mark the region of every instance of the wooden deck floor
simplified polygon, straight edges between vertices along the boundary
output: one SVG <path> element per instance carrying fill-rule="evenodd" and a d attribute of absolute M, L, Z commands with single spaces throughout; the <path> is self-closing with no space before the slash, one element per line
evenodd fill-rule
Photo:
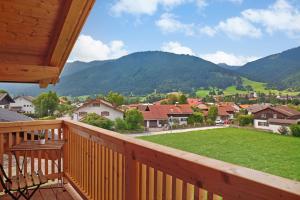
<path fill-rule="evenodd" d="M 73 190 L 69 184 L 68 184 L 66 185 L 65 186 L 66 190 L 64 190 L 61 188 L 53 188 L 53 190 L 49 188 L 44 189 L 40 189 L 42 190 L 36 192 L 32 198 L 32 200 L 72 200 L 79 200 L 81 199 Z M 6 195 L 4 196 L 0 196 L 0 199 L 3 200 L 11 200 L 10 196 Z M 19 198 L 22 200 L 24 200 L 24 198 Z"/>

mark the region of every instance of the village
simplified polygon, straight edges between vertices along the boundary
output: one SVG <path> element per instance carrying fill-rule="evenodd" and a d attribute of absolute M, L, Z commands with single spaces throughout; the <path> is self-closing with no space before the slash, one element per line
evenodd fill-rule
<path fill-rule="evenodd" d="M 200 127 L 219 126 L 238 126 L 259 129 L 281 134 L 291 134 L 289 126 L 300 124 L 300 113 L 297 109 L 299 98 L 286 96 L 287 97 L 277 96 L 276 98 L 280 103 L 275 104 L 263 102 L 250 104 L 243 104 L 232 102 L 220 101 L 225 98 L 218 95 L 209 97 L 213 100 L 210 102 L 202 98 L 190 98 L 183 94 L 177 92 L 168 94 L 162 99 L 153 102 L 128 104 L 124 104 L 124 97 L 117 93 L 112 92 L 106 97 L 101 97 L 89 98 L 85 100 L 76 99 L 72 101 L 65 97 L 57 97 L 58 106 L 54 108 L 46 108 L 46 114 L 42 116 L 37 114 L 36 109 L 35 97 L 29 96 L 17 96 L 12 98 L 8 93 L 4 92 L 0 94 L 0 121 L 4 122 L 17 121 L 28 121 L 38 119 L 68 119 L 88 123 L 99 127 L 118 131 L 122 133 L 148 133 L 180 129 L 182 130 Z M 258 95 L 252 92 L 241 97 L 253 102 L 258 102 Z M 130 129 L 126 124 L 126 115 L 133 115 L 128 117 L 134 118 Z M 102 121 L 99 124 L 94 122 L 98 120 Z"/>

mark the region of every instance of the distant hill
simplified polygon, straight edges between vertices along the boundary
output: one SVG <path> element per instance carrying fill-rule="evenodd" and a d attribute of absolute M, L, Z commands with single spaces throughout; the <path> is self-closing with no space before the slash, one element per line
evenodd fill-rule
<path fill-rule="evenodd" d="M 84 62 L 79 61 L 71 62 L 70 64 L 70 62 L 66 64 L 61 75 L 61 77 L 67 76 L 75 73 L 81 71 L 85 70 L 96 65 L 97 66 L 101 66 L 101 65 L 112 61 L 114 60 L 105 60 L 103 61 Z"/>
<path fill-rule="evenodd" d="M 60 82 L 55 88 L 59 94 L 66 95 L 81 95 L 102 93 L 106 93 L 112 90 L 120 92 L 124 94 L 146 94 L 154 91 L 154 89 L 161 92 L 166 92 L 182 90 L 183 91 L 191 91 L 193 88 L 213 86 L 221 88 L 225 88 L 230 85 L 234 85 L 241 80 L 237 75 L 214 64 L 197 57 L 186 55 L 180 55 L 164 52 L 154 51 L 152 52 L 142 52 L 136 53 L 105 63 L 96 61 L 87 65 L 94 65 L 89 67 L 85 66 L 86 69 L 71 74 L 63 77 Z M 68 67 L 72 69 L 72 64 Z M 75 63 L 76 67 L 79 64 Z"/>
<path fill-rule="evenodd" d="M 257 81 L 262 82 L 268 83 L 270 86 L 274 86 L 279 89 L 285 89 L 289 88 L 300 89 L 300 47 L 288 50 L 281 53 L 276 54 L 248 63 L 244 66 L 238 69 L 237 72 L 241 75 L 246 77 L 249 79 Z"/>
<path fill-rule="evenodd" d="M 236 66 L 228 65 L 225 63 L 219 63 L 218 66 L 223 67 L 221 68 L 232 70 L 236 70 L 240 68 L 242 66 Z"/>

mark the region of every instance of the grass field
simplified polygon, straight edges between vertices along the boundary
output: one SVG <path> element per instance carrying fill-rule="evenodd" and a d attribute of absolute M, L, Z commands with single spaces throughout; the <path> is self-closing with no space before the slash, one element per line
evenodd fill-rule
<path fill-rule="evenodd" d="M 226 128 L 222 129 L 216 129 L 183 133 L 140 137 L 141 139 L 183 150 L 205 156 L 254 169 L 295 180 L 300 181 L 300 138 L 278 135 L 270 133 L 244 129 L 230 128 Z"/>
<path fill-rule="evenodd" d="M 257 81 L 252 81 L 246 78 L 242 78 L 243 83 L 244 87 L 248 85 L 252 87 L 255 92 L 262 92 L 267 94 L 270 92 L 277 94 L 281 93 L 283 95 L 287 95 L 295 96 L 299 94 L 299 92 L 292 92 L 285 90 L 281 91 L 277 90 L 274 90 L 266 89 L 266 83 L 256 82 Z M 227 87 L 223 92 L 224 92 L 224 95 L 233 95 L 238 93 L 239 94 L 244 94 L 249 93 L 246 91 L 238 90 L 237 91 L 236 86 L 229 86 L 231 87 Z M 202 98 L 208 95 L 209 94 L 209 90 L 201 89 L 199 89 L 196 93 L 197 96 L 201 98 L 202 96 Z"/>

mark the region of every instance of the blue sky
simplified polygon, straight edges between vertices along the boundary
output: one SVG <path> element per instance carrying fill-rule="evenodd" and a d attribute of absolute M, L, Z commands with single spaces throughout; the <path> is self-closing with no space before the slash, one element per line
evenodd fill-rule
<path fill-rule="evenodd" d="M 79 60 L 84 61 L 101 60 L 117 58 L 137 51 L 160 50 L 181 54 L 189 54 L 201 57 L 216 63 L 225 63 L 233 65 L 241 65 L 253 60 L 294 47 L 300 46 L 300 0 L 294 0 L 104 0 L 97 0 L 70 57 L 70 61 Z"/>

